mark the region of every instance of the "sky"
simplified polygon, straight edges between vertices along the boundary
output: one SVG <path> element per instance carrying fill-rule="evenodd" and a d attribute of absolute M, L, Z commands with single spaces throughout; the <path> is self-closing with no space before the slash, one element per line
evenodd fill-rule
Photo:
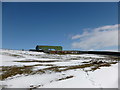
<path fill-rule="evenodd" d="M 64 50 L 109 50 L 113 49 L 114 50 L 118 48 L 118 29 L 117 31 L 118 25 L 118 3 L 116 2 L 10 2 L 5 2 L 3 3 L 2 12 L 2 48 L 13 49 L 34 49 L 36 45 L 42 45 L 63 46 Z"/>

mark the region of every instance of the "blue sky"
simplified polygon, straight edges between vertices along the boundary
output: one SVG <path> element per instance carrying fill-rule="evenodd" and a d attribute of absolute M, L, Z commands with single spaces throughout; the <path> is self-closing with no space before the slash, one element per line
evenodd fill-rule
<path fill-rule="evenodd" d="M 79 50 L 86 49 L 78 46 L 81 41 L 81 38 L 72 39 L 72 37 L 83 35 L 86 31 L 90 33 L 90 31 L 94 33 L 94 29 L 101 27 L 107 26 L 107 25 L 111 26 L 112 24 L 113 28 L 118 22 L 118 11 L 117 2 L 106 2 L 108 3 L 102 2 L 104 3 L 96 2 L 92 2 L 86 3 L 80 2 L 72 3 L 74 2 L 69 3 L 61 2 L 56 3 L 54 2 L 35 2 L 25 2 L 21 3 L 17 2 L 10 3 L 4 2 L 3 5 L 3 14 L 2 12 L 3 18 L 3 48 L 14 49 L 28 49 L 33 48 L 37 45 L 58 45 L 63 46 L 64 49 L 81 49 Z M 117 46 L 113 45 L 109 47 L 100 46 L 102 48 L 98 47 L 97 49 L 103 49 L 108 48 L 106 49 L 117 48 L 115 47 Z M 94 47 L 88 47 L 90 48 L 85 48 L 88 49 L 94 49 Z M 72 44 L 76 43 L 77 41 L 77 46 Z M 85 41 L 84 43 L 87 44 Z"/>

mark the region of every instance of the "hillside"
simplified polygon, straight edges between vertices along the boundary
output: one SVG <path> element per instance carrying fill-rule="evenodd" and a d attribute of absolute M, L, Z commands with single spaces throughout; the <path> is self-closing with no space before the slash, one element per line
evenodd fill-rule
<path fill-rule="evenodd" d="M 2 77 L 0 83 L 1 81 L 1 88 L 117 88 L 118 86 L 118 57 L 112 56 L 103 55 L 87 54 L 68 54 L 64 55 L 52 54 L 47 54 L 40 52 L 25 51 L 17 50 L 8 50 L 2 49 L 0 55 L 1 60 L 0 67 L 1 71 L 0 74 Z"/>

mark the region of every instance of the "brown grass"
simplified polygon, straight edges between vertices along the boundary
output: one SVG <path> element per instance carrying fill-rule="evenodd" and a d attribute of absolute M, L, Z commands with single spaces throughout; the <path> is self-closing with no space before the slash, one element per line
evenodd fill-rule
<path fill-rule="evenodd" d="M 0 79 L 3 80 L 9 77 L 16 76 L 14 75 L 21 74 L 30 74 L 32 71 L 32 67 L 28 66 L 19 67 L 17 66 L 3 66 L 2 68 L 3 74 L 0 75 L 1 78 Z"/>
<path fill-rule="evenodd" d="M 69 79 L 75 77 L 73 76 L 66 76 L 68 77 L 61 78 L 55 81 L 59 81 Z"/>
<path fill-rule="evenodd" d="M 32 62 L 38 62 L 42 63 L 51 62 L 59 62 L 55 60 L 52 60 L 44 61 L 42 60 L 24 60 L 20 61 L 13 61 L 16 62 L 20 62 L 25 63 L 29 62 L 27 63 Z"/>
<path fill-rule="evenodd" d="M 52 64 L 38 64 L 26 66 L 1 66 L 0 68 L 0 72 L 2 69 L 2 74 L 0 76 L 0 80 L 3 80 L 9 77 L 16 76 L 14 75 L 20 74 L 27 75 L 32 74 L 30 75 L 37 74 L 49 73 L 56 72 L 61 72 L 69 70 L 74 70 L 84 68 L 91 67 L 89 71 L 94 71 L 98 69 L 100 69 L 100 67 L 108 67 L 112 65 L 110 64 L 116 64 L 118 59 L 118 57 L 109 57 L 110 60 L 111 58 L 110 62 L 106 62 L 101 60 L 94 60 L 83 62 L 83 64 L 81 65 L 65 66 L 56 66 Z M 34 66 L 52 66 L 47 68 L 36 70 L 37 71 L 33 71 Z M 52 60 L 48 61 L 43 61 L 35 60 L 29 61 L 31 60 L 27 61 L 27 60 L 25 61 L 15 61 L 18 62 L 57 62 L 55 61 L 50 61 Z M 59 79 L 62 80 L 69 78 L 70 77 L 66 77 L 66 78 Z"/>

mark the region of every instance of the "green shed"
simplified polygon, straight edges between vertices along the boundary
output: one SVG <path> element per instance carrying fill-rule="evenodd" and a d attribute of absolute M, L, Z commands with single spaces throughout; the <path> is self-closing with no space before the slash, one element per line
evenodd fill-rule
<path fill-rule="evenodd" d="M 45 46 L 37 45 L 36 48 L 37 51 L 42 50 L 46 52 L 51 51 L 62 51 L 62 46 Z"/>

